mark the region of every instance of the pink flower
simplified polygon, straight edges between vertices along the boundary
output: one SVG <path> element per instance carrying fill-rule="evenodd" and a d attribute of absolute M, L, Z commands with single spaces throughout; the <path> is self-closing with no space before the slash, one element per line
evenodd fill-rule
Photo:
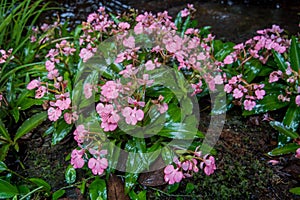
<path fill-rule="evenodd" d="M 234 61 L 232 56 L 231 55 L 227 55 L 223 62 L 225 63 L 223 64 L 232 64 Z"/>
<path fill-rule="evenodd" d="M 68 113 L 68 112 L 64 114 L 64 119 L 67 124 L 71 124 L 75 121 L 78 120 L 78 116 L 76 112 L 70 113 Z"/>
<path fill-rule="evenodd" d="M 57 121 L 62 114 L 62 111 L 58 108 L 54 109 L 56 108 L 50 107 L 48 110 L 48 117 L 50 121 Z"/>
<path fill-rule="evenodd" d="M 140 22 L 136 24 L 134 28 L 134 33 L 138 35 L 138 34 L 142 34 L 143 32 L 143 24 Z"/>
<path fill-rule="evenodd" d="M 35 98 L 38 98 L 39 99 L 43 97 L 47 91 L 47 88 L 44 86 L 39 86 L 37 90 L 36 91 Z"/>
<path fill-rule="evenodd" d="M 144 113 L 143 111 L 139 109 L 137 111 L 136 107 L 133 109 L 129 107 L 125 107 L 122 111 L 122 114 L 125 118 L 125 120 L 127 124 L 136 125 L 137 122 L 140 121 L 144 118 Z"/>
<path fill-rule="evenodd" d="M 216 170 L 215 161 L 214 157 L 213 156 L 209 156 L 209 157 L 209 159 L 205 159 L 208 157 L 208 155 L 205 155 L 203 159 L 205 161 L 201 162 L 200 167 L 202 170 L 205 163 L 204 172 L 205 174 L 209 176 L 210 175 Z"/>
<path fill-rule="evenodd" d="M 242 97 L 243 95 L 243 93 L 240 89 L 236 88 L 233 90 L 233 97 L 237 99 Z"/>
<path fill-rule="evenodd" d="M 93 92 L 92 94 L 93 90 L 93 85 L 89 84 L 91 83 L 88 83 L 84 84 L 84 94 L 86 99 L 88 99 L 92 96 Z"/>
<path fill-rule="evenodd" d="M 96 106 L 96 110 L 97 112 L 100 116 L 102 120 L 101 126 L 104 130 L 105 131 L 112 131 L 116 129 L 117 128 L 117 124 L 120 119 L 119 115 L 117 113 L 114 109 L 112 105 L 110 104 L 105 105 L 105 106 L 101 103 L 100 103 Z"/>
<path fill-rule="evenodd" d="M 233 89 L 231 85 L 230 84 L 226 84 L 224 87 L 224 91 L 227 93 L 230 93 L 232 90 Z"/>
<path fill-rule="evenodd" d="M 61 110 L 65 110 L 69 108 L 71 103 L 71 102 L 70 98 L 65 98 L 67 99 L 58 100 L 56 101 L 55 106 L 56 106 Z"/>
<path fill-rule="evenodd" d="M 30 82 L 29 83 L 27 86 L 27 89 L 30 90 L 37 88 L 40 86 L 40 81 L 35 79 Z"/>
<path fill-rule="evenodd" d="M 159 107 L 157 108 L 158 110 L 161 114 L 165 113 L 168 109 L 168 104 L 164 102 L 161 103 L 156 105 Z"/>
<path fill-rule="evenodd" d="M 78 125 L 73 133 L 74 135 L 74 139 L 79 143 L 83 143 L 84 141 L 85 136 L 88 132 L 85 130 L 84 125 L 79 125 L 79 127 Z"/>
<path fill-rule="evenodd" d="M 98 157 L 97 159 L 93 158 L 90 158 L 88 162 L 88 166 L 92 171 L 94 175 L 100 175 L 104 173 L 104 171 L 108 166 L 108 162 L 106 158 L 102 158 Z"/>
<path fill-rule="evenodd" d="M 54 70 L 49 71 L 47 75 L 47 78 L 51 80 L 55 79 L 54 78 L 59 76 L 59 74 L 58 69 L 54 69 Z"/>
<path fill-rule="evenodd" d="M 269 76 L 269 83 L 276 82 L 278 81 L 282 74 L 282 72 L 280 71 L 273 71 Z"/>
<path fill-rule="evenodd" d="M 128 103 L 134 105 L 135 107 L 138 106 L 144 107 L 145 106 L 145 102 L 141 101 L 136 101 L 138 100 L 133 99 L 130 97 L 128 97 Z"/>
<path fill-rule="evenodd" d="M 119 85 L 113 81 L 108 81 L 100 88 L 102 89 L 101 93 L 102 95 L 110 100 L 112 99 L 116 99 L 118 97 L 120 89 L 119 90 Z"/>
<path fill-rule="evenodd" d="M 122 29 L 129 29 L 130 28 L 130 24 L 126 22 L 120 22 L 118 25 L 119 28 Z"/>
<path fill-rule="evenodd" d="M 146 70 L 151 70 L 155 69 L 155 65 L 152 60 L 148 60 L 145 64 L 146 68 Z"/>
<path fill-rule="evenodd" d="M 178 168 L 176 169 L 175 170 L 173 165 L 168 165 L 164 170 L 164 175 L 165 173 L 164 180 L 170 184 L 179 183 L 182 179 L 183 177 L 184 179 L 183 173 L 180 171 L 178 171 Z"/>
<path fill-rule="evenodd" d="M 295 157 L 300 159 L 300 149 L 299 147 L 296 151 L 296 153 Z"/>
<path fill-rule="evenodd" d="M 185 17 L 189 15 L 190 13 L 188 9 L 186 7 L 185 9 L 181 11 L 181 17 Z"/>
<path fill-rule="evenodd" d="M 129 36 L 129 37 L 124 39 L 123 41 L 123 45 L 126 47 L 130 48 L 134 48 L 135 46 L 135 40 L 133 36 Z"/>
<path fill-rule="evenodd" d="M 278 164 L 280 162 L 277 160 L 269 160 L 268 163 L 274 165 Z"/>
<path fill-rule="evenodd" d="M 255 94 L 258 100 L 259 99 L 263 99 L 263 98 L 265 95 L 265 90 L 257 90 L 256 89 Z"/>
<path fill-rule="evenodd" d="M 249 100 L 245 100 L 244 103 L 244 109 L 247 110 L 251 111 L 255 106 L 257 104 L 253 101 Z"/>
<path fill-rule="evenodd" d="M 300 106 L 300 95 L 297 95 L 295 99 L 295 104 L 296 102 L 297 106 Z"/>
<path fill-rule="evenodd" d="M 79 56 L 83 59 L 83 62 L 85 62 L 89 59 L 94 55 L 92 52 L 85 48 L 81 49 Z"/>
<path fill-rule="evenodd" d="M 55 66 L 55 64 L 49 60 L 48 59 L 45 63 L 45 64 L 47 71 L 51 71 L 54 70 Z"/>
<path fill-rule="evenodd" d="M 84 154 L 84 149 L 78 150 L 74 149 L 71 154 L 71 163 L 75 169 L 78 168 L 82 168 L 84 164 L 84 159 L 82 157 Z"/>

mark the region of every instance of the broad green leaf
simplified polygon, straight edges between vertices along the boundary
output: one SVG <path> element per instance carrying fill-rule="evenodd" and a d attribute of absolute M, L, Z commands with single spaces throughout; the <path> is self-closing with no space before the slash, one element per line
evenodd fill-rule
<path fill-rule="evenodd" d="M 42 186 L 47 193 L 50 193 L 51 189 L 51 187 L 47 182 L 42 179 L 38 178 L 31 178 L 28 180 L 34 183 L 38 186 Z"/>
<path fill-rule="evenodd" d="M 142 191 L 137 194 L 132 190 L 129 192 L 129 196 L 131 200 L 146 200 L 147 198 L 146 193 L 147 195 L 147 191 L 145 190 Z"/>
<path fill-rule="evenodd" d="M 76 170 L 71 166 L 73 165 L 69 165 L 67 169 L 66 170 L 65 175 L 65 179 L 68 184 L 71 184 L 75 182 L 76 180 Z"/>
<path fill-rule="evenodd" d="M 17 188 L 20 194 L 22 195 L 26 195 L 31 192 L 30 191 L 30 190 L 28 186 L 26 185 L 17 185 Z M 26 198 L 29 199 L 30 199 L 30 197 Z"/>
<path fill-rule="evenodd" d="M 300 148 L 300 145 L 299 145 L 295 143 L 290 143 L 288 144 L 287 144 L 281 147 L 274 149 L 270 152 L 268 154 L 271 156 L 278 156 L 286 154 L 293 153 L 299 148 Z"/>
<path fill-rule="evenodd" d="M 297 72 L 299 72 L 300 70 L 300 47 L 296 37 L 294 36 L 292 36 L 292 40 L 290 48 L 290 58 L 291 68 Z"/>
<path fill-rule="evenodd" d="M 107 199 L 107 193 L 106 182 L 104 180 L 97 177 L 90 185 L 89 188 L 89 196 L 91 200 L 98 200 L 99 198 L 105 200 Z"/>
<path fill-rule="evenodd" d="M 20 138 L 35 128 L 43 122 L 47 117 L 47 113 L 45 112 L 41 112 L 39 113 L 34 115 L 25 121 L 23 123 L 18 129 L 14 138 L 14 142 L 15 142 Z"/>
<path fill-rule="evenodd" d="M 6 140 L 11 141 L 10 136 L 6 128 L 5 127 L 5 126 L 1 119 L 0 120 L 0 135 L 2 135 Z"/>
<path fill-rule="evenodd" d="M 20 113 L 18 108 L 16 107 L 15 107 L 11 110 L 10 111 L 11 115 L 13 116 L 16 123 L 19 121 Z"/>
<path fill-rule="evenodd" d="M 243 115 L 246 116 L 257 114 L 265 113 L 269 111 L 277 110 L 286 106 L 290 103 L 288 102 L 283 102 L 278 100 L 278 93 L 270 93 L 272 94 L 267 94 L 263 99 L 258 101 L 255 107 L 250 111 L 245 110 L 243 111 Z"/>
<path fill-rule="evenodd" d="M 39 99 L 25 98 L 25 100 L 21 102 L 19 106 L 20 108 L 20 110 L 25 110 L 33 106 L 34 105 L 41 105 L 43 104 L 43 100 Z"/>
<path fill-rule="evenodd" d="M 57 200 L 65 194 L 65 190 L 59 189 L 61 190 L 58 190 L 52 194 L 52 200 Z"/>
<path fill-rule="evenodd" d="M 0 172 L 6 171 L 7 169 L 7 168 L 6 164 L 2 161 L 0 161 Z"/>
<path fill-rule="evenodd" d="M 175 155 L 174 156 L 174 151 L 168 147 L 164 147 L 161 151 L 161 154 L 162 158 L 166 164 L 169 164 L 173 162 L 173 159 Z"/>
<path fill-rule="evenodd" d="M 5 199 L 14 197 L 14 196 L 19 194 L 18 190 L 16 186 L 12 185 L 8 182 L 4 180 L 0 179 L 0 199 Z"/>
<path fill-rule="evenodd" d="M 72 130 L 73 126 L 73 125 L 68 124 L 63 120 L 65 119 L 62 119 L 58 121 L 56 125 L 55 129 L 52 136 L 52 145 L 56 145 L 57 144 L 62 140 L 63 140 L 68 133 Z"/>
<path fill-rule="evenodd" d="M 195 188 L 195 185 L 192 183 L 187 183 L 185 190 L 186 193 L 188 194 L 192 192 Z"/>
<path fill-rule="evenodd" d="M 288 191 L 290 192 L 297 195 L 300 195 L 300 187 L 294 187 L 296 188 L 292 188 Z"/>
<path fill-rule="evenodd" d="M 285 72 L 287 68 L 287 66 L 285 62 L 284 58 L 279 52 L 272 50 L 272 52 L 274 56 L 275 61 L 280 71 L 281 70 L 283 72 Z"/>
<path fill-rule="evenodd" d="M 178 183 L 173 183 L 175 184 L 168 185 L 167 189 L 168 191 L 168 193 L 173 193 L 178 190 L 180 184 Z"/>
<path fill-rule="evenodd" d="M 299 137 L 299 134 L 295 132 L 294 132 L 288 128 L 282 123 L 277 121 L 272 121 L 271 120 L 270 125 L 281 133 L 293 139 L 295 139 Z"/>
<path fill-rule="evenodd" d="M 11 145 L 12 144 L 5 144 L 1 146 L 0 151 L 0 161 L 3 161 L 7 155 L 9 149 Z"/>
<path fill-rule="evenodd" d="M 300 119 L 300 107 L 298 107 L 295 103 L 291 103 L 288 109 L 287 110 L 283 120 L 283 124 L 288 127 L 293 131 L 297 131 L 298 127 L 299 127 Z"/>
<path fill-rule="evenodd" d="M 245 67 L 244 65 L 245 70 L 244 74 L 246 79 L 248 83 L 251 83 L 254 78 L 256 78 L 261 71 L 263 67 L 260 61 L 256 59 L 253 59 L 245 63 Z"/>

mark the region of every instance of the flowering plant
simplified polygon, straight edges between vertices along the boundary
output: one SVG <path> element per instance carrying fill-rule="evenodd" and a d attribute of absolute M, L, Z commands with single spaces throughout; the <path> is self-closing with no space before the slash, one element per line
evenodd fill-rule
<path fill-rule="evenodd" d="M 140 173 L 164 169 L 164 181 L 170 184 L 177 183 L 203 168 L 205 175 L 211 175 L 216 169 L 214 156 L 209 155 L 211 149 L 209 139 L 206 145 L 201 145 L 201 140 L 206 136 L 198 130 L 199 113 L 196 96 L 202 93 L 217 93 L 217 88 L 222 86 L 223 81 L 218 64 L 210 58 L 212 35 L 200 30 L 191 27 L 191 15 L 195 10 L 191 4 L 187 9 L 180 12 L 174 24 L 166 12 L 155 15 L 146 12 L 142 14 L 133 13 L 125 16 L 109 16 L 102 7 L 96 12 L 89 15 L 87 21 L 82 23 L 81 33 L 72 38 L 61 40 L 46 55 L 45 67 L 47 71 L 46 76 L 34 79 L 26 86 L 30 90 L 35 90 L 35 98 L 45 100 L 44 107 L 47 111 L 49 120 L 54 122 L 53 143 L 57 143 L 70 131 L 75 123 L 74 139 L 78 142 L 78 147 L 71 152 L 71 163 L 74 169 L 84 167 L 85 162 L 94 175 L 101 175 L 118 171 L 125 172 L 125 192 L 134 195 L 134 188 Z M 163 163 L 156 164 L 161 158 Z"/>

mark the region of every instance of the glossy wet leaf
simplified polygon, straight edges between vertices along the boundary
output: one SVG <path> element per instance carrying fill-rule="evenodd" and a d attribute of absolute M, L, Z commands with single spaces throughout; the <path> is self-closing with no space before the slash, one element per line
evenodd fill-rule
<path fill-rule="evenodd" d="M 277 156 L 286 154 L 293 153 L 299 148 L 300 148 L 300 145 L 298 145 L 295 143 L 290 143 L 288 144 L 287 144 L 281 147 L 274 149 L 270 152 L 268 154 L 271 156 Z"/>
<path fill-rule="evenodd" d="M 0 161 L 0 172 L 6 171 L 7 169 L 7 168 L 6 164 L 2 161 Z"/>
<path fill-rule="evenodd" d="M 298 42 L 296 37 L 294 36 L 292 36 L 291 44 L 290 49 L 290 59 L 291 67 L 294 71 L 299 72 L 300 68 L 300 47 L 299 42 Z"/>
<path fill-rule="evenodd" d="M 45 180 L 38 178 L 31 178 L 28 180 L 34 183 L 38 186 L 42 186 L 44 190 L 48 193 L 50 193 L 51 189 L 51 187 Z"/>
<path fill-rule="evenodd" d="M 68 184 L 71 184 L 75 182 L 76 180 L 77 175 L 76 174 L 76 170 L 70 165 L 69 165 L 65 172 L 65 179 Z"/>
<path fill-rule="evenodd" d="M 1 146 L 0 151 L 0 161 L 3 161 L 7 155 L 8 152 L 11 145 L 12 144 L 5 144 Z"/>
<path fill-rule="evenodd" d="M 286 112 L 284 117 L 283 122 L 284 125 L 289 127 L 293 131 L 297 131 L 298 127 L 299 127 L 300 119 L 300 107 L 293 103 L 291 103 Z"/>
<path fill-rule="evenodd" d="M 0 179 L 0 199 L 5 199 L 10 198 L 14 196 L 19 194 L 19 192 L 16 186 L 15 186 L 4 180 Z"/>
<path fill-rule="evenodd" d="M 65 190 L 61 189 L 56 191 L 52 194 L 52 200 L 57 200 L 65 194 Z"/>
<path fill-rule="evenodd" d="M 4 123 L 3 123 L 1 119 L 0 120 L 0 135 L 4 137 L 6 140 L 11 141 L 10 136 L 10 135 L 7 130 Z"/>
<path fill-rule="evenodd" d="M 176 192 L 179 188 L 179 185 L 181 184 L 177 183 L 173 183 L 175 184 L 168 185 L 167 188 L 168 193 L 172 193 Z"/>
<path fill-rule="evenodd" d="M 104 180 L 98 177 L 90 184 L 89 189 L 89 196 L 91 200 L 97 200 L 101 199 L 106 200 L 107 198 L 107 191 L 106 184 Z"/>
<path fill-rule="evenodd" d="M 294 187 L 296 188 L 292 188 L 288 191 L 290 192 L 297 195 L 300 195 L 300 187 Z"/>
<path fill-rule="evenodd" d="M 251 83 L 254 78 L 256 78 L 261 71 L 263 67 L 260 61 L 255 59 L 254 59 L 252 60 L 251 60 L 245 63 L 245 67 L 244 65 L 245 70 L 244 75 L 246 79 L 247 82 L 250 83 Z"/>
<path fill-rule="evenodd" d="M 287 68 L 287 65 L 286 65 L 284 57 L 278 52 L 273 50 L 272 51 L 272 52 L 274 56 L 275 61 L 280 71 L 281 70 L 283 72 L 285 72 Z"/>
<path fill-rule="evenodd" d="M 14 142 L 15 142 L 20 138 L 26 134 L 31 131 L 43 122 L 47 117 L 47 113 L 45 112 L 41 112 L 34 115 L 28 119 L 23 122 L 23 123 L 18 129 L 14 138 Z"/>
<path fill-rule="evenodd" d="M 272 121 L 271 120 L 270 125 L 281 133 L 293 139 L 295 139 L 299 137 L 299 134 L 286 127 L 283 123 L 276 121 Z"/>
<path fill-rule="evenodd" d="M 255 107 L 250 111 L 245 110 L 243 111 L 243 115 L 246 116 L 257 114 L 265 113 L 269 111 L 277 110 L 286 106 L 290 103 L 288 102 L 283 102 L 278 100 L 278 93 L 269 93 L 261 100 L 259 100 Z"/>
<path fill-rule="evenodd" d="M 52 137 L 52 145 L 56 145 L 57 144 L 66 137 L 67 134 L 72 130 L 73 126 L 73 125 L 68 124 L 63 120 L 65 119 L 60 119 L 57 123 L 54 131 Z"/>

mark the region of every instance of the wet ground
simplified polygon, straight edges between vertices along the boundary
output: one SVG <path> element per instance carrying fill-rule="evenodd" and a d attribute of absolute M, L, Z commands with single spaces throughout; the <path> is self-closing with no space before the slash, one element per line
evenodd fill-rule
<path fill-rule="evenodd" d="M 141 11 L 150 11 L 155 13 L 166 10 L 170 13 L 171 16 L 175 17 L 178 12 L 185 7 L 187 3 L 193 3 L 197 9 L 196 18 L 199 22 L 199 27 L 204 26 L 212 26 L 213 33 L 220 39 L 237 43 L 242 42 L 254 35 L 256 30 L 271 27 L 272 24 L 276 24 L 287 30 L 291 34 L 296 34 L 299 32 L 300 12 L 300 0 L 229 0 L 213 0 L 209 1 L 201 0 L 138 0 L 140 1 L 132 0 L 102 0 L 80 0 L 74 1 L 68 0 L 66 1 L 58 0 L 58 7 L 62 8 L 62 11 L 57 11 L 63 21 L 69 20 L 71 25 L 78 24 L 85 20 L 88 14 L 96 10 L 101 6 L 105 6 L 109 12 L 123 12 L 131 8 L 137 9 Z M 56 13 L 52 13 L 52 17 L 56 15 Z M 45 20 L 50 17 L 45 16 Z"/>

